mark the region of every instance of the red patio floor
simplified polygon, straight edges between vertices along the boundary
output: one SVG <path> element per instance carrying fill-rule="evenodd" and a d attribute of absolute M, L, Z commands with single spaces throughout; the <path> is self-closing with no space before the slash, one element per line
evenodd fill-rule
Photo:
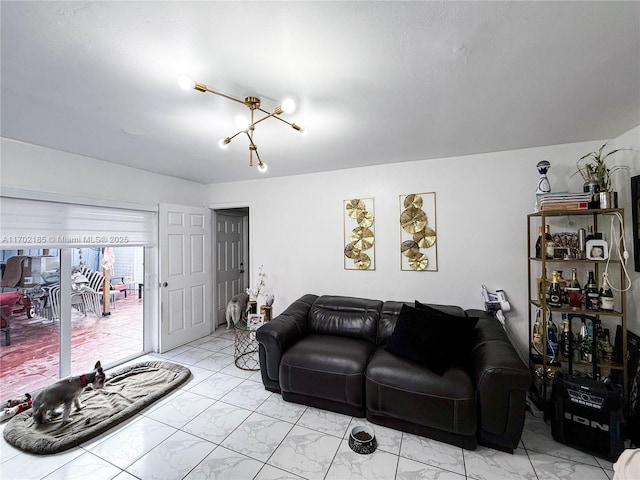
<path fill-rule="evenodd" d="M 10 345 L 5 345 L 4 335 L 1 336 L 0 356 L 0 401 L 20 397 L 25 393 L 32 393 L 56 380 L 59 374 L 59 339 L 60 321 L 47 322 L 42 316 L 29 319 L 23 314 L 11 318 Z M 143 309 L 142 300 L 137 298 L 137 294 L 130 292 L 126 300 L 121 294 L 109 316 L 101 317 L 90 314 L 84 315 L 76 311 L 72 312 L 71 365 L 72 374 L 81 374 L 92 370 L 98 359 L 104 366 L 143 351 Z"/>

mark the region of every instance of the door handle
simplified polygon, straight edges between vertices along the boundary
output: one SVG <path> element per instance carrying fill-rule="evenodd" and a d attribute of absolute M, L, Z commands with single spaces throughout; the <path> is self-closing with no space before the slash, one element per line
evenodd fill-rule
<path fill-rule="evenodd" d="M 167 282 L 163 282 L 162 285 L 162 287 L 167 287 L 168 285 L 168 283 Z"/>
<path fill-rule="evenodd" d="M 242 262 L 240 262 L 240 266 L 239 273 L 243 273 L 245 272 L 243 266 L 244 268 L 244 263 Z"/>

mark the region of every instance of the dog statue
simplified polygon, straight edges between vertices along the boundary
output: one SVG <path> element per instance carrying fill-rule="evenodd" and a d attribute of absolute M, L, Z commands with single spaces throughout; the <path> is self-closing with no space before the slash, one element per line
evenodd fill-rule
<path fill-rule="evenodd" d="M 239 324 L 238 323 L 246 318 L 247 307 L 249 299 L 249 294 L 243 292 L 236 295 L 231 299 L 227 305 L 225 314 L 227 325 L 228 330 L 231 326 L 231 322 L 233 322 L 234 326 Z"/>
<path fill-rule="evenodd" d="M 72 406 L 75 405 L 76 410 L 80 410 L 84 407 L 80 401 L 80 396 L 83 390 L 87 385 L 91 384 L 94 389 L 98 389 L 103 388 L 106 376 L 101 366 L 100 360 L 95 365 L 93 372 L 77 376 L 73 376 L 58 381 L 42 389 L 35 397 L 32 404 L 33 412 L 33 419 L 36 424 L 43 424 L 49 422 L 51 419 L 49 412 L 53 415 L 55 411 L 60 405 L 64 405 L 62 419 L 62 423 L 65 424 L 71 422 L 69 418 Z"/>

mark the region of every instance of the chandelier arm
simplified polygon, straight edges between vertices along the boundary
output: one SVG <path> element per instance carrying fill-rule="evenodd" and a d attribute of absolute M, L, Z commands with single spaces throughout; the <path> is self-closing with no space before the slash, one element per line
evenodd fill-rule
<path fill-rule="evenodd" d="M 234 138 L 242 133 L 246 133 L 246 131 L 245 130 L 241 130 L 237 132 L 234 135 L 227 137 L 229 140 L 230 141 L 234 139 Z"/>
<path fill-rule="evenodd" d="M 255 125 L 267 119 L 272 117 L 274 118 L 278 118 L 275 113 L 268 113 L 267 115 L 261 118 L 254 122 L 253 121 L 253 125 Z"/>
<path fill-rule="evenodd" d="M 283 112 L 280 106 L 279 106 L 272 112 L 270 112 L 259 107 L 257 108 L 256 109 L 268 115 L 259 121 L 261 121 L 267 118 L 273 117 L 274 118 L 292 127 L 293 127 L 293 123 L 286 120 L 280 117 L 279 115 L 283 113 Z"/>
<path fill-rule="evenodd" d="M 252 137 L 251 136 L 248 132 L 244 132 L 247 136 L 249 140 L 250 145 L 250 149 L 257 152 L 257 147 L 253 141 Z"/>
<path fill-rule="evenodd" d="M 245 105 L 245 101 L 224 93 L 216 91 L 211 89 L 207 86 L 203 84 L 197 84 L 196 82 L 196 87 L 194 87 L 195 89 L 201 91 L 205 91 L 214 94 Z"/>
<path fill-rule="evenodd" d="M 275 112 L 270 112 L 261 107 L 257 107 L 256 110 L 258 110 L 270 116 L 272 115 L 276 115 L 277 114 L 282 113 L 280 107 L 277 107 Z M 277 110 L 279 110 L 280 108 L 280 111 Z"/>
<path fill-rule="evenodd" d="M 258 160 L 258 164 L 259 166 L 263 164 L 263 163 L 258 152 L 257 148 L 257 146 L 255 150 L 254 150 L 256 154 L 256 156 Z"/>
<path fill-rule="evenodd" d="M 290 126 L 293 127 L 293 123 L 286 120 L 276 115 L 273 115 L 273 119 L 274 118 L 284 123 L 285 123 Z"/>
<path fill-rule="evenodd" d="M 253 151 L 256 150 L 255 143 L 254 145 L 251 136 L 247 131 L 243 132 L 246 134 L 249 140 L 249 150 L 250 154 L 249 161 L 249 166 L 253 166 Z"/>

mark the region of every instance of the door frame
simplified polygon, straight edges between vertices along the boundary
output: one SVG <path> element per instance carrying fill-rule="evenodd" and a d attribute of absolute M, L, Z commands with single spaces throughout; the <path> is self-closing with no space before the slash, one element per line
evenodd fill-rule
<path fill-rule="evenodd" d="M 253 203 L 249 201 L 243 202 L 235 202 L 216 204 L 209 204 L 208 207 L 213 211 L 213 216 L 211 224 L 212 232 L 212 253 L 217 240 L 217 234 L 216 230 L 217 220 L 217 210 L 224 210 L 244 208 L 248 209 L 248 213 L 243 230 L 242 247 L 245 260 L 245 285 L 249 288 L 251 279 L 250 271 L 253 261 L 251 245 L 253 244 L 253 222 L 252 217 Z M 212 265 L 212 309 L 216 302 L 216 294 L 214 286 L 217 284 L 216 270 Z M 215 320 L 212 328 L 217 329 Z M 212 254 L 212 264 L 214 263 L 213 252 Z"/>

